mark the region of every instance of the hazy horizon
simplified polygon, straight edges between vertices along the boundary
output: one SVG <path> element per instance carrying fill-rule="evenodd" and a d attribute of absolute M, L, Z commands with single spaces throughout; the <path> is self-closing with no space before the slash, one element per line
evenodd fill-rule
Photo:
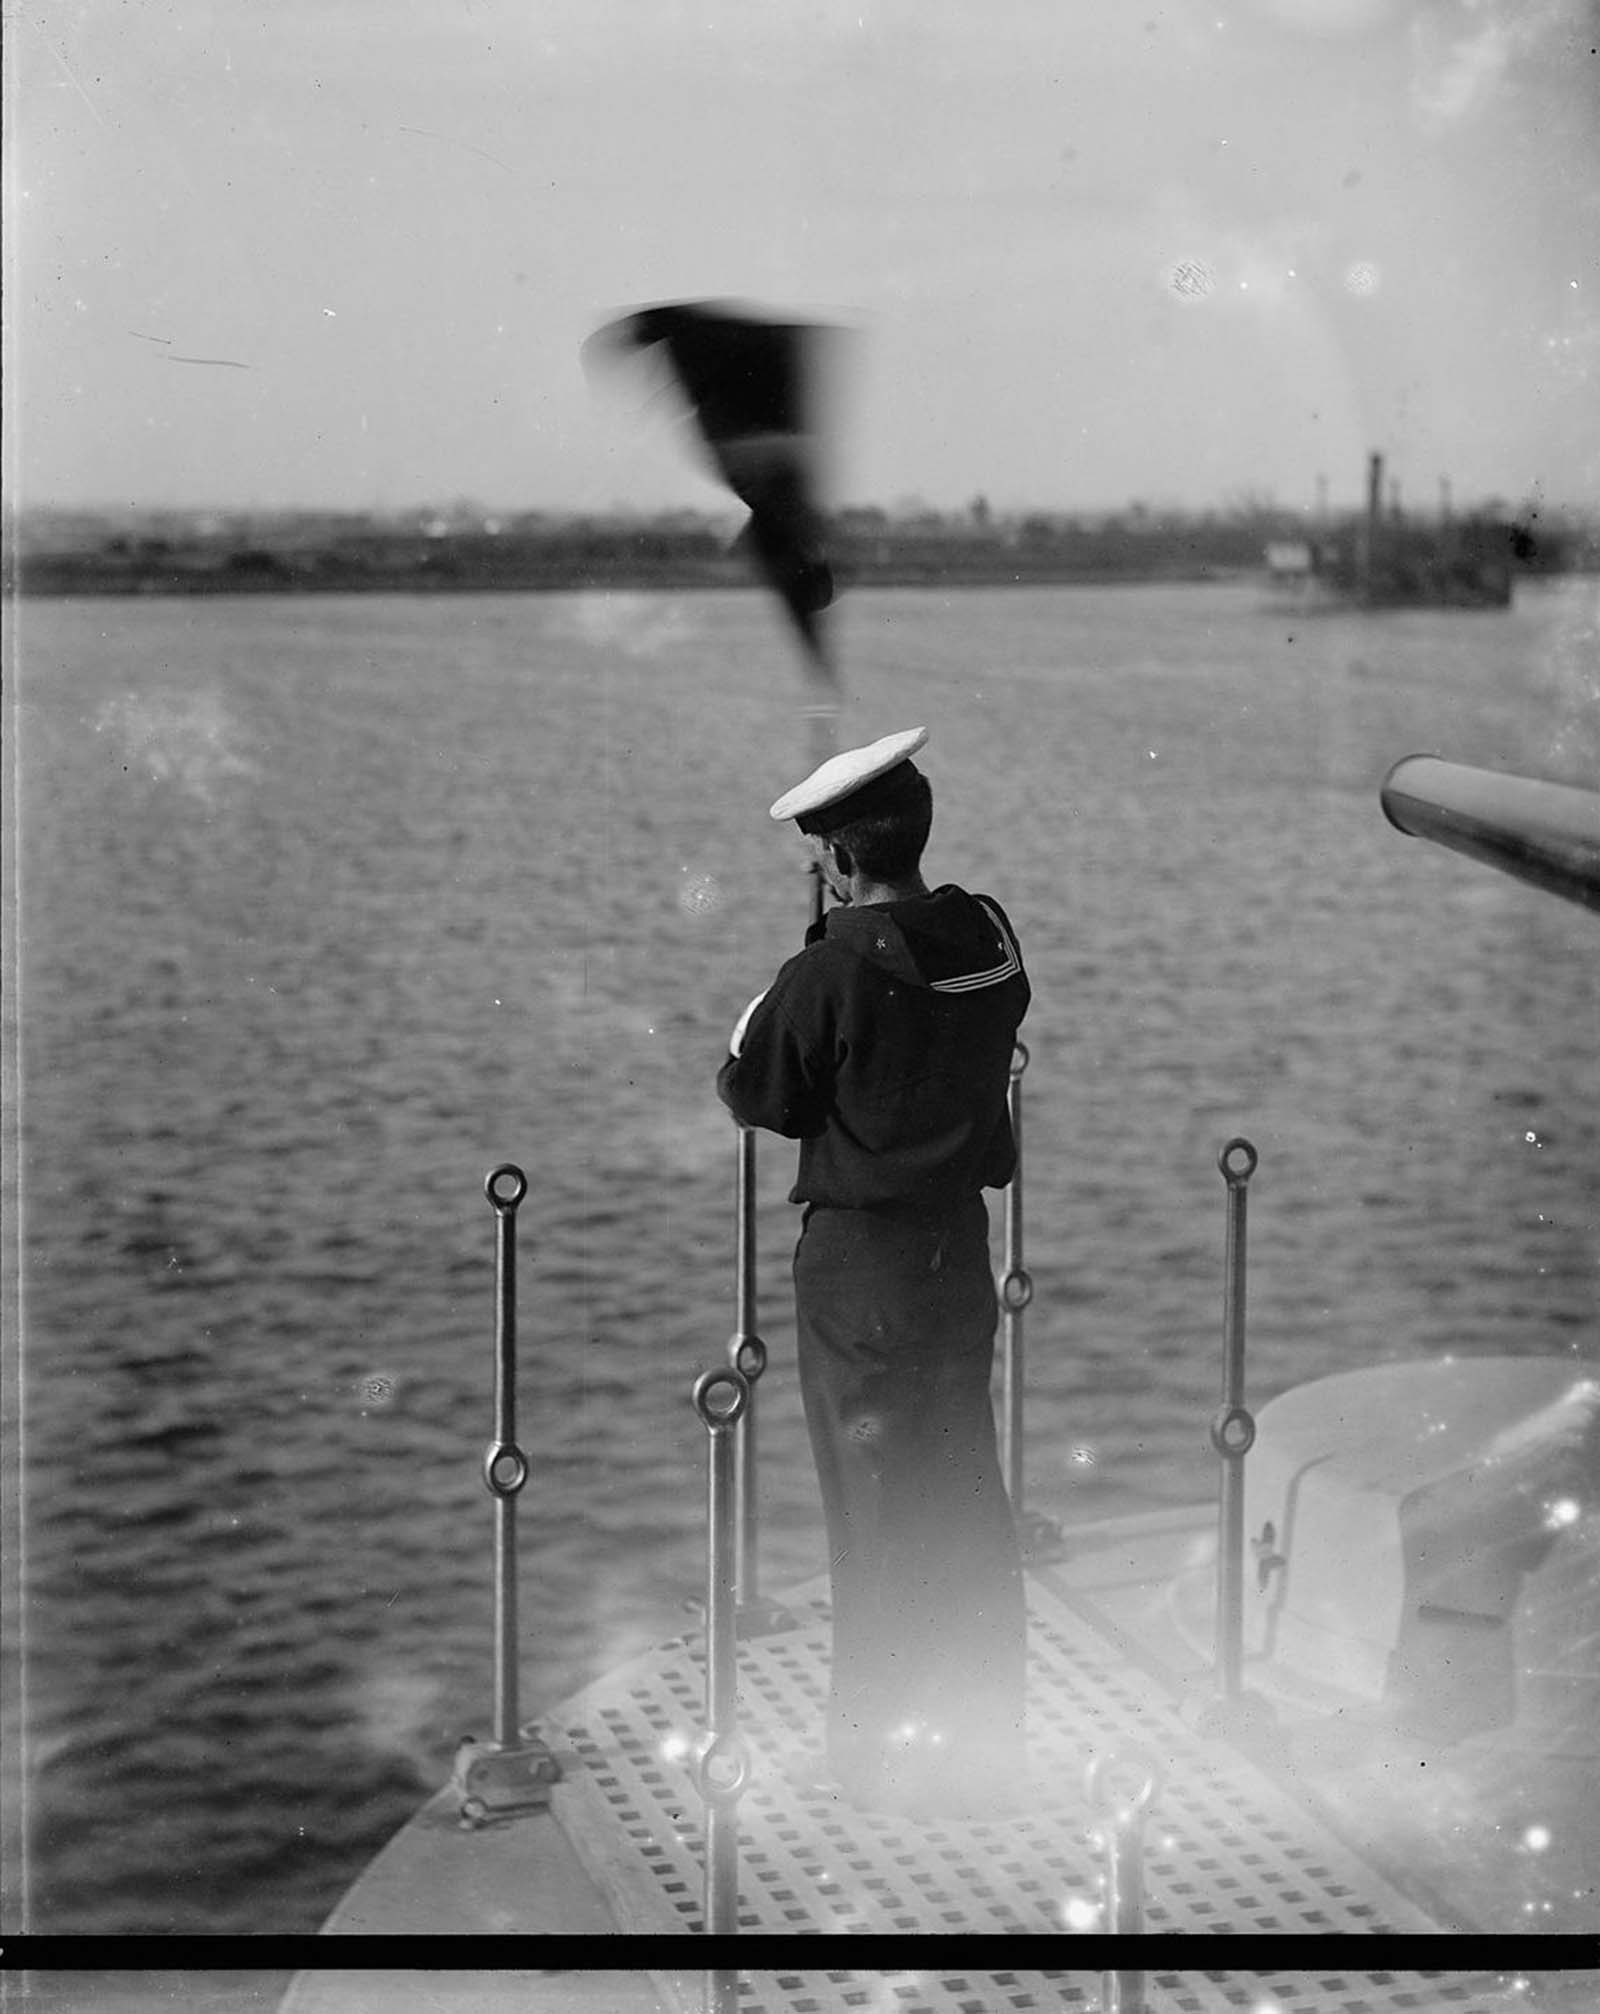
<path fill-rule="evenodd" d="M 31 514 L 114 518 L 136 515 L 226 519 L 255 517 L 334 516 L 387 519 L 430 513 L 469 518 L 478 514 L 506 522 L 520 518 L 691 517 L 736 534 L 746 514 L 736 499 L 720 500 L 716 494 L 655 503 L 623 498 L 569 505 L 537 505 L 461 495 L 408 497 L 380 506 L 288 500 L 267 504 L 219 499 L 131 505 L 104 498 L 58 503 L 43 499 L 22 500 L 11 513 L 20 519 Z M 835 499 L 829 509 L 835 514 L 881 511 L 894 523 L 927 512 L 953 522 L 969 517 L 973 503 L 982 500 L 995 522 L 1011 523 L 1032 516 L 1102 520 L 1142 511 L 1154 518 L 1248 515 L 1318 516 L 1318 498 L 1292 498 L 1263 493 L 1186 500 L 1150 495 L 1068 505 L 1041 497 L 1001 502 L 980 487 L 966 500 L 940 504 L 915 495 L 885 500 L 863 497 Z M 1587 501 L 1540 495 L 1534 500 L 1541 513 L 1588 520 L 1600 514 L 1600 497 Z M 1459 495 L 1452 487 L 1449 514 L 1458 518 L 1501 504 L 1513 515 L 1529 498 Z M 1428 493 L 1412 494 L 1402 485 L 1400 504 L 1406 516 L 1425 519 L 1440 515 L 1442 501 L 1436 486 Z M 1360 513 L 1365 507 L 1365 491 L 1340 497 L 1330 488 L 1325 511 L 1334 518 Z M 1385 469 L 1386 508 L 1390 473 Z"/>
<path fill-rule="evenodd" d="M 6 476 L 13 498 L 50 509 L 399 510 L 467 496 L 494 510 L 714 509 L 722 498 L 668 413 L 583 376 L 579 347 L 608 315 L 653 299 L 736 298 L 856 330 L 837 401 L 834 500 L 961 510 L 980 492 L 998 512 L 1217 508 L 1256 492 L 1289 509 L 1359 502 L 1369 450 L 1383 452 L 1411 507 L 1494 498 L 1584 509 L 1600 502 L 1600 129 L 1593 0 L 1267 0 L 1123 11 L 1081 0 L 818 0 L 804 11 L 770 0 L 626 7 L 597 0 L 317 0 L 144 10 L 81 0 L 52 18 L 12 21 L 8 47 Z"/>

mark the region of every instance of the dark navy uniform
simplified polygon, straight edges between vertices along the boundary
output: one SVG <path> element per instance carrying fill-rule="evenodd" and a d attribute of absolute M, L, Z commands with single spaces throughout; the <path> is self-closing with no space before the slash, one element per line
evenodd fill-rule
<path fill-rule="evenodd" d="M 982 1190 L 1006 1184 L 1016 1163 L 1006 1095 L 1016 1035 L 1030 992 L 1011 924 L 994 900 L 948 885 L 907 899 L 832 910 L 744 1016 L 717 1087 L 737 1119 L 801 1141 L 793 1200 L 806 1208 L 795 1264 L 799 1374 L 828 1530 L 835 1623 L 827 1740 L 833 1769 L 871 1803 L 880 1784 L 957 1784 L 1021 1762 L 1025 1647 L 1021 1562 L 997 1453 L 990 1389 L 997 1307 Z"/>

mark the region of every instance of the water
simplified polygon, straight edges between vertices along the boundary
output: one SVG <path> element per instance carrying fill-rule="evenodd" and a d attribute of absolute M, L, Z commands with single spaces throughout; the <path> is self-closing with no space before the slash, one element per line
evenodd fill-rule
<path fill-rule="evenodd" d="M 805 767 L 801 678 L 768 602 L 737 595 L 79 601 L 19 610 L 21 1137 L 31 1928 L 49 1932 L 309 1931 L 378 1844 L 445 1775 L 459 1735 L 490 1732 L 490 1508 L 477 1467 L 490 1424 L 493 1223 L 482 1178 L 509 1158 L 531 1177 L 522 1213 L 524 1707 L 552 1702 L 615 1657 L 676 1629 L 702 1569 L 703 1436 L 686 1396 L 732 1328 L 732 1130 L 710 1087 L 735 1016 L 800 938 L 807 898 L 798 840 L 764 808 Z M 1585 782 L 1600 769 L 1593 585 L 1528 589 L 1511 615 L 1273 616 L 1251 586 L 858 593 L 839 612 L 852 740 L 926 720 L 937 810 L 928 874 L 996 893 L 1019 926 L 1035 989 L 1028 1039 L 1029 1498 L 1076 1516 L 1204 1497 L 1214 1487 L 1204 1426 L 1217 1396 L 1224 1139 L 1247 1132 L 1262 1156 L 1251 1192 L 1251 1400 L 1340 1367 L 1443 1352 L 1597 1355 L 1600 940 L 1594 917 L 1391 830 L 1376 799 L 1388 763 L 1414 750 Z M 760 1162 L 766 1585 L 820 1568 L 823 1544 L 790 1360 L 791 1147 L 770 1142 Z"/>

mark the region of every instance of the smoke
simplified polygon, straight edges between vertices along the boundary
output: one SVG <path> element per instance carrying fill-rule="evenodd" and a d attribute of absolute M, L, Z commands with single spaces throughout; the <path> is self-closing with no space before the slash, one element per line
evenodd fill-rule
<path fill-rule="evenodd" d="M 1391 13 L 1391 0 L 1262 0 L 1264 12 L 1289 26 L 1322 36 L 1349 36 L 1361 33 L 1385 21 Z"/>
<path fill-rule="evenodd" d="M 556 616 L 568 615 L 571 631 L 584 645 L 614 649 L 633 659 L 648 660 L 694 641 L 697 625 L 685 602 L 659 593 L 590 590 L 566 598 L 564 610 L 555 611 Z"/>
<path fill-rule="evenodd" d="M 360 1675 L 353 1684 L 352 1721 L 360 1736 L 372 1749 L 384 1755 L 402 1757 L 415 1768 L 420 1778 L 429 1779 L 437 1772 L 437 1742 L 429 1740 L 429 1730 L 438 1726 L 445 1689 L 441 1680 L 423 1673 L 376 1669 Z"/>
<path fill-rule="evenodd" d="M 1424 125 L 1435 129 L 1457 123 L 1480 107 L 1504 77 L 1512 52 L 1515 35 L 1513 23 L 1489 18 L 1442 48 L 1428 49 L 1429 24 L 1424 21 L 1417 25 L 1418 61 L 1413 87 L 1413 107 Z"/>
<path fill-rule="evenodd" d="M 126 693 L 104 703 L 94 722 L 96 732 L 107 737 L 123 768 L 162 783 L 171 783 L 209 809 L 214 806 L 218 790 L 228 778 L 258 776 L 258 768 L 238 751 L 239 733 L 217 692 Z"/>
<path fill-rule="evenodd" d="M 1420 8 L 1411 28 L 1413 60 L 1412 105 L 1423 127 L 1436 131 L 1461 123 L 1482 111 L 1499 93 L 1519 61 L 1553 49 L 1568 33 L 1582 28 L 1588 0 L 1450 0 L 1448 5 Z"/>
<path fill-rule="evenodd" d="M 1567 1392 L 1537 1412 L 1504 1428 L 1486 1449 L 1482 1464 L 1486 1470 L 1503 1464 L 1521 1464 L 1524 1477 L 1530 1474 L 1543 1478 L 1558 1471 L 1558 1465 L 1581 1454 L 1600 1434 L 1600 1380 L 1588 1377 L 1577 1379 Z"/>

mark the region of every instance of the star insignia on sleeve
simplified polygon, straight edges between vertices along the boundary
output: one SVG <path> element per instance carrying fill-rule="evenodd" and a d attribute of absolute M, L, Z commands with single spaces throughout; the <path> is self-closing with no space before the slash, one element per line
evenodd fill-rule
<path fill-rule="evenodd" d="M 889 948 L 887 940 L 879 936 L 876 940 L 876 948 L 880 951 L 885 951 Z"/>

